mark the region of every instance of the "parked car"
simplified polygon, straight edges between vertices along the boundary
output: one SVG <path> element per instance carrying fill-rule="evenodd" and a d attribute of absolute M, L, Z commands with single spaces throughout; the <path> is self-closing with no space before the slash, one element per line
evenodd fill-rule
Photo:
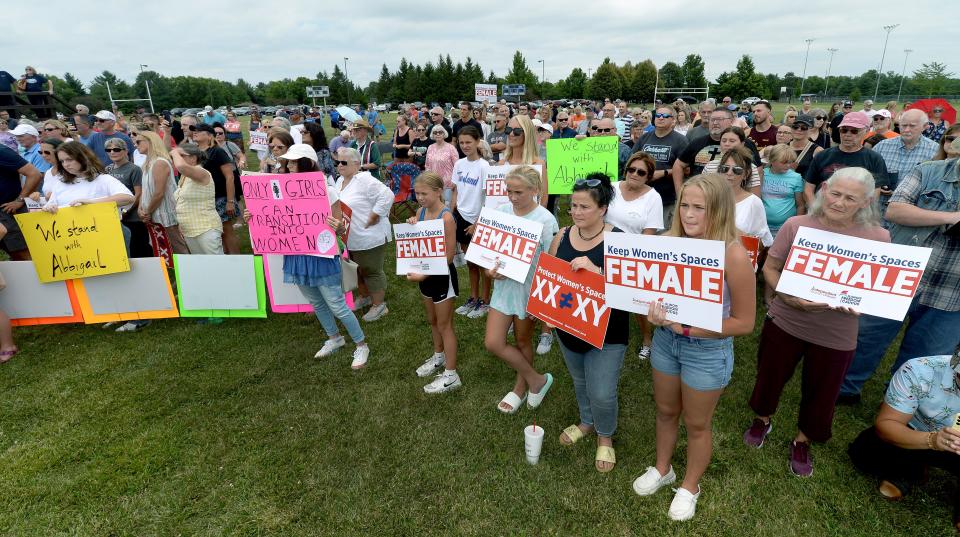
<path fill-rule="evenodd" d="M 183 110 L 180 115 L 182 116 L 185 115 L 193 115 L 195 116 L 204 110 L 201 108 L 190 108 Z"/>
<path fill-rule="evenodd" d="M 169 113 L 173 116 L 180 116 L 185 109 L 186 108 L 178 107 L 170 110 Z"/>
<path fill-rule="evenodd" d="M 750 97 L 743 99 L 741 102 L 744 104 L 753 105 L 762 100 L 758 97 Z"/>

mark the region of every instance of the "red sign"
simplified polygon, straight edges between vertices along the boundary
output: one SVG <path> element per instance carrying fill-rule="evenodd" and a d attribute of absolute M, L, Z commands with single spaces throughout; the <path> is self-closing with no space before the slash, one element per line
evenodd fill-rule
<path fill-rule="evenodd" d="M 341 201 L 340 204 L 342 215 L 343 223 L 345 230 L 342 239 L 343 243 L 346 244 L 349 236 L 352 217 L 352 209 Z"/>
<path fill-rule="evenodd" d="M 741 243 L 746 250 L 753 266 L 754 272 L 758 271 L 758 259 L 761 245 L 760 238 L 758 237 L 746 235 L 741 235 Z"/>
<path fill-rule="evenodd" d="M 924 271 L 911 268 L 884 265 L 819 251 L 794 245 L 790 250 L 784 270 L 798 273 L 818 279 L 859 289 L 908 297 L 913 297 Z"/>
<path fill-rule="evenodd" d="M 528 313 L 557 328 L 598 348 L 602 348 L 609 322 L 610 310 L 605 302 L 604 291 L 605 283 L 602 275 L 586 270 L 572 271 L 569 263 L 543 252 L 540 256 L 535 271 L 527 308 Z"/>
<path fill-rule="evenodd" d="M 605 256 L 607 281 L 614 285 L 653 291 L 666 294 L 691 298 L 721 304 L 722 298 L 723 270 L 690 265 L 656 261 L 640 260 L 606 254 Z"/>
<path fill-rule="evenodd" d="M 472 243 L 495 252 L 526 263 L 531 263 L 538 244 L 536 240 L 521 236 L 493 227 L 478 223 L 476 223 Z"/>

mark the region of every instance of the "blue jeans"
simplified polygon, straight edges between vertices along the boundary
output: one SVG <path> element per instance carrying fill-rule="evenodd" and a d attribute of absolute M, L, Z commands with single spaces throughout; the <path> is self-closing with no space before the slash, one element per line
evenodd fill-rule
<path fill-rule="evenodd" d="M 679 376 L 682 382 L 697 391 L 711 391 L 725 388 L 730 381 L 734 363 L 733 338 L 704 338 L 683 336 L 663 327 L 657 327 L 654 332 L 652 341 L 651 366 L 659 372 L 672 376 Z"/>
<path fill-rule="evenodd" d="M 593 426 L 599 436 L 610 437 L 616 432 L 618 413 L 618 385 L 626 351 L 626 345 L 620 344 L 604 345 L 603 349 L 592 348 L 585 353 L 574 352 L 566 347 L 558 337 L 559 344 L 574 385 L 581 423 Z"/>
<path fill-rule="evenodd" d="M 323 281 L 324 285 L 314 286 L 298 285 L 298 288 L 314 309 L 316 317 L 329 338 L 339 334 L 336 319 L 341 321 L 353 341 L 358 344 L 364 341 L 365 337 L 363 332 L 355 315 L 347 306 L 341 283 L 341 275 L 339 274 L 326 277 Z"/>
<path fill-rule="evenodd" d="M 915 297 L 907 312 L 908 326 L 900 347 L 897 358 L 891 369 L 891 374 L 911 358 L 952 354 L 960 342 L 960 311 L 952 312 L 936 309 L 920 304 Z M 900 330 L 902 322 L 863 314 L 860 318 L 856 353 L 841 386 L 841 395 L 852 395 L 859 394 L 864 384 L 872 375 Z"/>

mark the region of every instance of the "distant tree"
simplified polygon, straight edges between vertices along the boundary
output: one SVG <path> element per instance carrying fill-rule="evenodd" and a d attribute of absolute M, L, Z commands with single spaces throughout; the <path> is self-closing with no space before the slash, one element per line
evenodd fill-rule
<path fill-rule="evenodd" d="M 707 87 L 708 83 L 705 74 L 705 65 L 700 55 L 696 54 L 688 54 L 685 59 L 681 68 L 683 73 L 683 86 L 690 88 L 697 87 Z"/>
<path fill-rule="evenodd" d="M 949 80 L 953 75 L 953 73 L 946 73 L 947 65 L 937 62 L 928 63 L 922 64 L 920 68 L 914 71 L 913 78 L 914 85 L 920 90 L 920 93 L 930 97 L 937 95 L 944 94 Z"/>
<path fill-rule="evenodd" d="M 603 62 L 596 70 L 591 79 L 589 91 L 590 98 L 597 99 L 611 98 L 612 99 L 619 98 L 622 92 L 620 84 L 620 77 L 616 65 L 611 62 L 609 58 L 605 58 Z"/>

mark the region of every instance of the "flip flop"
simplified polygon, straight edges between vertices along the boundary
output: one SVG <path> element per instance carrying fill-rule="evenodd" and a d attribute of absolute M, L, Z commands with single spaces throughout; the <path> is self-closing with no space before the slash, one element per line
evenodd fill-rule
<path fill-rule="evenodd" d="M 15 349 L 11 350 L 5 351 L 0 351 L 0 364 L 6 363 L 14 357 L 19 351 L 19 349 Z"/>
<path fill-rule="evenodd" d="M 598 472 L 605 473 L 612 471 L 616 463 L 616 456 L 614 448 L 609 446 L 598 446 L 597 449 L 595 459 L 595 463 L 604 462 L 612 465 L 607 469 L 601 469 L 597 467 Z"/>
<path fill-rule="evenodd" d="M 564 442 L 562 434 L 559 440 L 562 445 L 569 446 L 573 445 L 586 436 L 586 434 L 575 424 L 564 429 L 562 433 L 566 435 L 570 442 Z"/>
<path fill-rule="evenodd" d="M 527 399 L 527 393 L 522 398 L 511 391 L 505 395 L 497 405 L 497 409 L 502 413 L 511 415 L 517 412 Z M 506 404 L 511 406 L 512 410 L 507 410 L 500 405 L 502 404 Z"/>
<path fill-rule="evenodd" d="M 550 373 L 545 373 L 546 382 L 538 393 L 529 392 L 527 403 L 528 408 L 533 409 L 538 408 L 549 391 L 553 383 L 554 379 Z"/>

